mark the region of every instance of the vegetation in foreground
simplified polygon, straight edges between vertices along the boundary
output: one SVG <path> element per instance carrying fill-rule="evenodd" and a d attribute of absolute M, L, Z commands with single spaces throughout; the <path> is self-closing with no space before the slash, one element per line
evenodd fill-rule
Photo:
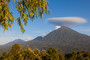
<path fill-rule="evenodd" d="M 19 12 L 20 16 L 19 17 L 15 19 L 14 15 L 13 17 L 13 13 L 14 12 L 10 11 L 10 5 L 11 7 L 11 8 L 15 6 L 11 6 L 10 3 L 12 4 L 12 1 L 10 0 L 0 0 L 0 26 L 2 26 L 4 30 L 4 31 L 9 29 L 10 26 L 10 29 L 13 25 L 14 21 L 16 21 L 20 27 L 21 32 L 24 33 L 25 31 L 24 27 L 23 26 L 23 25 L 26 26 L 28 22 L 29 19 L 32 20 L 35 18 L 39 17 L 42 18 L 45 13 L 49 13 L 50 11 L 48 9 L 48 1 L 46 0 L 14 0 L 14 1 L 16 5 L 16 10 Z"/>
<path fill-rule="evenodd" d="M 90 60 L 90 52 L 83 52 L 85 51 L 76 52 L 74 51 L 69 54 L 64 54 L 62 50 L 59 51 L 59 52 L 54 48 L 52 47 L 47 50 L 48 51 L 43 50 L 41 51 L 38 49 L 33 49 L 33 50 L 29 48 L 29 47 L 28 45 L 25 49 L 21 49 L 23 48 L 18 44 L 14 44 L 16 45 L 13 45 L 10 51 L 8 52 L 10 53 L 3 52 L 3 53 L 0 58 L 0 60 Z"/>

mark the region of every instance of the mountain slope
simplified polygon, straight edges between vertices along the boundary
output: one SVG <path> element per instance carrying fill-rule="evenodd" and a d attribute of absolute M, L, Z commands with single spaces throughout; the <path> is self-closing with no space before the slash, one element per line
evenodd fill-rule
<path fill-rule="evenodd" d="M 67 27 L 64 26 L 60 28 L 51 32 L 46 36 L 42 38 L 37 40 L 37 39 L 26 42 L 25 43 L 21 43 L 22 46 L 24 47 L 28 45 L 31 47 L 29 48 L 36 49 L 34 48 L 39 48 L 40 50 L 47 49 L 50 47 L 53 47 L 57 49 L 58 50 L 62 49 L 65 53 L 68 53 L 74 51 L 89 51 L 90 53 L 90 46 L 89 48 L 90 44 L 90 36 L 85 35 L 77 32 Z M 0 52 L 1 50 L 4 51 L 8 51 L 4 49 L 8 49 L 9 48 L 10 50 L 11 45 L 8 46 L 4 46 L 2 47 L 4 48 L 0 47 Z"/>
<path fill-rule="evenodd" d="M 79 33 L 67 27 L 64 26 L 58 29 L 53 31 L 46 36 L 40 40 L 36 41 L 33 40 L 26 43 L 27 44 L 32 48 L 38 48 L 42 50 L 43 49 L 48 49 L 50 47 L 54 47 L 59 50 L 61 49 L 65 52 L 70 52 L 74 50 L 77 51 L 82 51 L 80 50 L 85 51 L 90 51 L 90 46 L 89 48 L 90 44 L 90 36 L 89 36 L 82 34 Z"/>
<path fill-rule="evenodd" d="M 39 36 L 34 39 L 32 40 L 40 40 L 44 37 L 41 36 Z"/>
<path fill-rule="evenodd" d="M 17 44 L 22 44 L 26 42 L 27 41 L 25 41 L 21 39 L 17 39 L 13 41 L 3 45 L 0 45 L 0 56 L 1 54 L 1 53 L 6 52 L 7 52 L 11 49 L 12 45 L 16 44 L 19 43 Z"/>
<path fill-rule="evenodd" d="M 4 45 L 13 45 L 17 43 L 19 44 L 24 43 L 25 43 L 25 41 L 21 39 L 17 39 L 13 41 L 6 44 Z"/>

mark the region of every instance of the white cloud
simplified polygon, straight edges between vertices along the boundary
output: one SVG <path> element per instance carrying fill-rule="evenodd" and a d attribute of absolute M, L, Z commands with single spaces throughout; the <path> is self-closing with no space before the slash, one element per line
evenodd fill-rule
<path fill-rule="evenodd" d="M 49 23 L 60 26 L 69 26 L 78 24 L 82 24 L 87 22 L 86 19 L 79 17 L 61 17 L 59 18 L 51 18 L 47 20 Z"/>
<path fill-rule="evenodd" d="M 60 26 L 56 26 L 55 30 L 56 29 L 58 29 L 62 27 Z"/>
<path fill-rule="evenodd" d="M 19 38 L 24 40 L 26 41 L 29 41 L 33 39 L 33 37 L 28 37 L 24 38 Z"/>
<path fill-rule="evenodd" d="M 42 37 L 44 37 L 48 34 L 43 34 Z"/>

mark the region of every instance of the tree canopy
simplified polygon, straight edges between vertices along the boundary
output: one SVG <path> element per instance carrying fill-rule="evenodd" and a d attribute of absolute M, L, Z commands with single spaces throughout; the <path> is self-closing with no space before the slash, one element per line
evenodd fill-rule
<path fill-rule="evenodd" d="M 14 1 L 16 5 L 16 10 L 19 12 L 20 16 L 19 17 L 15 19 L 13 15 L 13 13 L 9 10 L 10 6 L 9 2 L 10 4 L 10 0 L 0 0 L 0 27 L 1 25 L 4 29 L 5 30 L 3 31 L 8 30 L 9 26 L 11 28 L 14 22 L 14 20 L 16 20 L 18 24 L 20 27 L 21 32 L 23 32 L 24 34 L 25 30 L 23 26 L 24 24 L 26 26 L 28 22 L 29 19 L 33 20 L 33 18 L 38 17 L 42 18 L 44 14 L 50 12 L 50 10 L 48 10 L 48 4 L 47 0 L 14 0 Z"/>
<path fill-rule="evenodd" d="M 19 44 L 16 44 L 12 46 L 11 50 L 7 53 L 8 52 L 3 52 L 1 56 L 0 55 L 0 60 L 90 60 L 90 52 L 86 52 L 82 51 L 78 52 L 74 51 L 70 53 L 66 54 L 65 55 L 61 49 L 59 53 L 55 48 L 51 47 L 47 50 L 43 50 L 41 51 L 38 49 L 32 49 L 28 46 L 23 49 Z"/>

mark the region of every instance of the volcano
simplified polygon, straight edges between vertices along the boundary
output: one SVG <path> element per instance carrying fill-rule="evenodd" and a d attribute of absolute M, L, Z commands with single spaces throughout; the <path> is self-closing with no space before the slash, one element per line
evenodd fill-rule
<path fill-rule="evenodd" d="M 59 52 L 59 50 L 63 50 L 65 54 L 66 53 L 69 53 L 73 51 L 78 51 L 76 52 L 81 51 L 85 51 L 90 52 L 90 36 L 83 34 L 80 33 L 70 28 L 64 26 L 60 28 L 49 33 L 49 34 L 42 38 L 41 36 L 40 38 L 40 36 L 32 40 L 22 43 L 19 44 L 22 45 L 24 47 L 28 46 L 27 45 L 31 46 L 29 47 L 33 49 L 37 48 L 41 50 L 45 49 L 43 50 L 45 50 L 51 47 L 53 47 L 57 49 Z M 8 49 L 8 48 L 11 49 L 9 48 L 10 44 L 7 48 L 7 45 L 4 45 L 2 49 L 2 46 L 0 46 L 1 50 L 4 51 Z"/>

